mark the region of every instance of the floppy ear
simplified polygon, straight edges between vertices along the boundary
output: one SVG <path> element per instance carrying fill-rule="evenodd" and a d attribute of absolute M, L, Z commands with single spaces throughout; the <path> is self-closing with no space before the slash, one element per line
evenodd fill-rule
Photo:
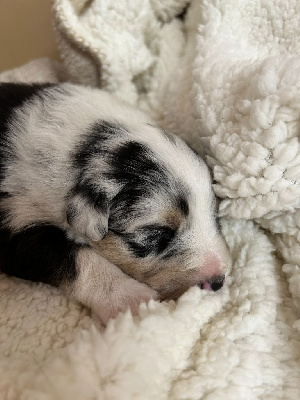
<path fill-rule="evenodd" d="M 107 196 L 102 193 L 92 193 L 92 195 L 86 191 L 79 190 L 69 198 L 69 202 L 67 206 L 66 213 L 67 222 L 75 233 L 91 241 L 101 241 L 106 235 L 108 231 L 108 225 L 109 209 Z"/>

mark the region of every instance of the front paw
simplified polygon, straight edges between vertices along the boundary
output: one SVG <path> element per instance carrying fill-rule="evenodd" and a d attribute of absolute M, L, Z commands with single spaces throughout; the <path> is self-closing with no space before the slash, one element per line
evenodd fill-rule
<path fill-rule="evenodd" d="M 109 319 L 116 317 L 118 313 L 130 310 L 134 315 L 138 314 L 140 303 L 147 303 L 152 299 L 156 300 L 160 297 L 157 292 L 145 284 L 135 280 L 126 275 L 115 265 L 110 262 L 98 253 L 88 247 L 79 248 L 76 258 L 77 277 L 75 281 L 70 284 L 66 284 L 62 285 L 63 290 L 70 296 L 88 307 L 106 324 Z"/>
<path fill-rule="evenodd" d="M 148 303 L 151 299 L 155 300 L 159 300 L 159 294 L 148 286 L 133 279 L 129 278 L 116 290 L 109 297 L 106 302 L 96 309 L 93 306 L 93 311 L 100 317 L 105 325 L 110 319 L 115 318 L 121 312 L 131 311 L 132 315 L 139 315 L 139 307 L 141 303 Z"/>

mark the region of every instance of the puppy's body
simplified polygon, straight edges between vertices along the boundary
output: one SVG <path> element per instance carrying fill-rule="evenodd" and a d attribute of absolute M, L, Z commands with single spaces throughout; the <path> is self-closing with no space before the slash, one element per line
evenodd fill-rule
<path fill-rule="evenodd" d="M 3 84 L 0 88 L 0 127 L 1 139 L 0 162 L 1 268 L 6 273 L 27 279 L 49 283 L 60 287 L 68 294 L 92 308 L 105 321 L 119 311 L 130 307 L 135 313 L 139 303 L 154 298 L 176 298 L 189 287 L 197 284 L 216 290 L 222 286 L 229 259 L 227 248 L 217 228 L 214 214 L 215 208 L 209 172 L 203 161 L 198 157 L 178 138 L 154 126 L 153 121 L 143 113 L 118 101 L 103 91 L 68 84 L 35 86 Z"/>

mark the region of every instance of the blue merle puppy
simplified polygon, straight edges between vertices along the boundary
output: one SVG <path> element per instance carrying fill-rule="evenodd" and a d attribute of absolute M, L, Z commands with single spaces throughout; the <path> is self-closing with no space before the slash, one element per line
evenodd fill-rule
<path fill-rule="evenodd" d="M 0 237 L 1 245 L 0 256 L 1 270 L 10 275 L 59 287 L 69 296 L 91 308 L 104 322 L 129 308 L 137 314 L 139 304 L 154 299 L 175 299 L 193 285 L 216 291 L 222 287 L 229 262 L 229 252 L 216 223 L 214 198 L 209 170 L 205 164 L 181 139 L 155 126 L 153 121 L 146 114 L 123 103 L 101 90 L 64 83 L 55 85 L 0 84 Z"/>

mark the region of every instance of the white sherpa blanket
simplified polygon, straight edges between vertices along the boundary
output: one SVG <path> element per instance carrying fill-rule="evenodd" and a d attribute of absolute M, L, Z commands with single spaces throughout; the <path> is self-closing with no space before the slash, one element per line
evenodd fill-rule
<path fill-rule="evenodd" d="M 121 315 L 104 329 L 96 329 L 87 310 L 76 304 L 69 302 L 53 288 L 26 282 L 0 275 L 0 399 L 80 399 L 131 400 L 300 399 L 300 215 L 299 211 L 300 171 L 299 131 L 300 125 L 300 38 L 299 26 L 300 4 L 295 0 L 213 0 L 209 1 L 165 0 L 131 0 L 125 1 L 93 0 L 54 0 L 55 21 L 62 58 L 72 80 L 105 88 L 130 102 L 146 109 L 164 127 L 176 132 L 207 156 L 215 177 L 217 194 L 222 197 L 221 213 L 225 217 L 234 219 L 223 220 L 223 230 L 233 257 L 233 267 L 225 287 L 215 294 L 192 288 L 175 304 L 152 303 L 141 307 L 140 318 L 132 319 L 129 314 Z M 65 78 L 61 66 L 41 59 L 17 70 L 1 74 L 0 80 L 55 81 Z M 174 18 L 187 6 L 185 19 Z M 281 258 L 275 258 L 274 249 Z"/>

